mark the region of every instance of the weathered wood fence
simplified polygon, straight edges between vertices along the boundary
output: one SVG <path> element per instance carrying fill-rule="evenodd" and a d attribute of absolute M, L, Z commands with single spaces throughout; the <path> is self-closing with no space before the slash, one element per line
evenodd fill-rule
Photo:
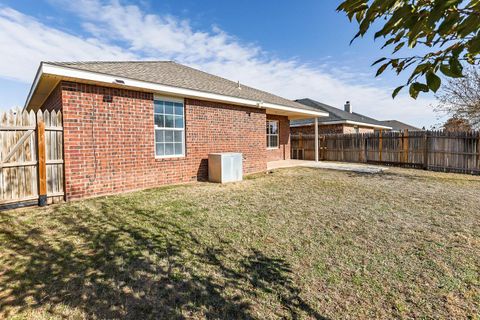
<path fill-rule="evenodd" d="M 63 142 L 62 113 L 58 112 L 38 111 L 37 113 L 24 111 L 12 111 L 0 114 L 0 206 L 11 205 L 11 204 L 38 200 L 38 205 L 61 201 L 64 194 Z"/>
<path fill-rule="evenodd" d="M 319 159 L 326 161 L 337 161 L 384 164 L 420 168 L 431 170 L 476 174 L 480 174 L 480 131 L 464 132 L 423 131 L 403 132 L 379 132 L 367 134 L 332 134 L 319 136 Z M 315 160 L 315 140 L 314 135 L 295 134 L 291 138 L 292 158 L 296 159 Z"/>

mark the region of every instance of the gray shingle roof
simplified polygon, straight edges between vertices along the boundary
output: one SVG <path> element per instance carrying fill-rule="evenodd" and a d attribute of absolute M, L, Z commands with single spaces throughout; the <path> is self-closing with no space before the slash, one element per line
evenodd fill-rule
<path fill-rule="evenodd" d="M 306 98 L 304 99 L 295 100 L 295 101 L 318 110 L 328 112 L 330 116 L 318 120 L 322 123 L 338 121 L 353 121 L 368 124 L 380 126 L 388 126 L 377 120 L 363 115 L 355 112 L 350 113 L 345 111 L 322 103 L 311 99 Z M 306 119 L 304 120 L 297 120 L 291 121 L 291 125 L 294 126 L 308 125 L 313 124 L 314 120 L 312 119 Z"/>
<path fill-rule="evenodd" d="M 406 129 L 410 131 L 417 131 L 421 130 L 421 129 L 402 122 L 397 120 L 385 120 L 383 121 L 379 121 L 382 123 L 386 126 L 392 127 L 392 130 L 399 131 L 405 130 Z"/>
<path fill-rule="evenodd" d="M 125 61 L 111 62 L 95 61 L 93 62 L 46 62 L 46 63 L 59 66 L 116 76 L 153 83 L 182 88 L 240 98 L 264 102 L 306 110 L 315 111 L 319 110 L 251 87 L 241 84 L 241 89 L 238 88 L 238 83 L 171 61 Z"/>

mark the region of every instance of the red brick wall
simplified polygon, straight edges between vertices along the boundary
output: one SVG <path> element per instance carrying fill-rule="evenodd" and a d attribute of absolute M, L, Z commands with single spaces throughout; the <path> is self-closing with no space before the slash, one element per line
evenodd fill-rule
<path fill-rule="evenodd" d="M 345 125 L 344 128 L 343 133 L 349 134 L 350 133 L 356 133 L 355 128 L 355 126 L 351 125 Z M 374 131 L 374 129 L 373 128 L 365 127 L 359 127 L 359 133 L 373 133 Z"/>
<path fill-rule="evenodd" d="M 60 111 L 62 107 L 62 103 L 61 94 L 62 94 L 61 87 L 60 85 L 56 85 L 58 86 L 51 92 L 49 96 L 43 104 L 42 109 L 42 110 L 46 110 L 50 111 L 54 110 L 56 111 Z"/>
<path fill-rule="evenodd" d="M 67 82 L 62 82 L 60 86 L 63 112 L 66 195 L 67 199 L 108 194 L 175 183 L 206 179 L 208 175 L 208 152 L 242 152 L 244 156 L 244 172 L 248 173 L 266 170 L 266 158 L 265 131 L 266 115 L 264 110 L 189 99 L 185 99 L 186 145 L 186 158 L 155 159 L 154 150 L 153 94 Z"/>
<path fill-rule="evenodd" d="M 267 149 L 267 161 L 286 160 L 290 159 L 291 150 L 290 139 L 290 123 L 288 117 L 284 116 L 271 115 L 267 115 L 268 120 L 279 120 L 279 148 L 273 149 Z M 266 145 L 266 137 L 264 137 L 265 143 Z"/>

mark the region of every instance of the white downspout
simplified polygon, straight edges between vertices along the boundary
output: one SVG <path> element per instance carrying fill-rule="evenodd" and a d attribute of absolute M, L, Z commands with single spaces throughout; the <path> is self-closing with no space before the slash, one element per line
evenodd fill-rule
<path fill-rule="evenodd" d="M 316 116 L 314 120 L 315 132 L 315 161 L 318 162 L 319 160 L 319 155 L 318 132 L 318 119 Z"/>

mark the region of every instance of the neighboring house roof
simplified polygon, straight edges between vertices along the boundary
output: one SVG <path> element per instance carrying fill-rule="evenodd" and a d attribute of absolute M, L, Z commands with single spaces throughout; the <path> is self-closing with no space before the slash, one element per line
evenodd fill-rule
<path fill-rule="evenodd" d="M 387 126 L 393 127 L 392 128 L 392 130 L 397 131 L 407 130 L 412 131 L 417 131 L 421 130 L 421 129 L 402 122 L 395 120 L 385 120 L 380 122 Z"/>
<path fill-rule="evenodd" d="M 305 105 L 316 109 L 321 111 L 328 112 L 329 116 L 319 119 L 319 124 L 339 124 L 343 123 L 346 124 L 361 125 L 370 127 L 377 128 L 391 129 L 391 127 L 382 123 L 382 122 L 355 112 L 350 113 L 343 110 L 325 104 L 311 99 L 306 98 L 304 99 L 295 100 L 295 101 Z M 291 121 L 291 126 L 298 126 L 313 125 L 314 121 L 313 119 L 307 119 L 303 120 L 299 120 Z"/>
<path fill-rule="evenodd" d="M 204 98 L 221 96 L 218 100 L 222 101 L 221 97 L 230 97 L 226 101 L 251 104 L 255 102 L 255 106 L 268 108 L 270 103 L 274 107 L 283 106 L 287 110 L 293 109 L 307 112 L 307 114 L 319 116 L 327 116 L 319 110 L 245 85 L 189 67 L 170 61 L 141 61 L 109 62 L 95 61 L 93 62 L 42 62 L 39 72 L 64 75 L 92 81 L 104 82 L 109 81 L 109 85 L 116 84 L 123 84 L 128 86 L 158 89 L 159 92 L 174 93 L 188 97 Z M 116 77 L 113 79 L 100 76 L 105 75 Z M 32 87 L 31 96 L 35 88 L 35 82 Z M 30 103 L 30 96 L 27 105 Z M 118 77 L 120 82 L 116 81 Z"/>

